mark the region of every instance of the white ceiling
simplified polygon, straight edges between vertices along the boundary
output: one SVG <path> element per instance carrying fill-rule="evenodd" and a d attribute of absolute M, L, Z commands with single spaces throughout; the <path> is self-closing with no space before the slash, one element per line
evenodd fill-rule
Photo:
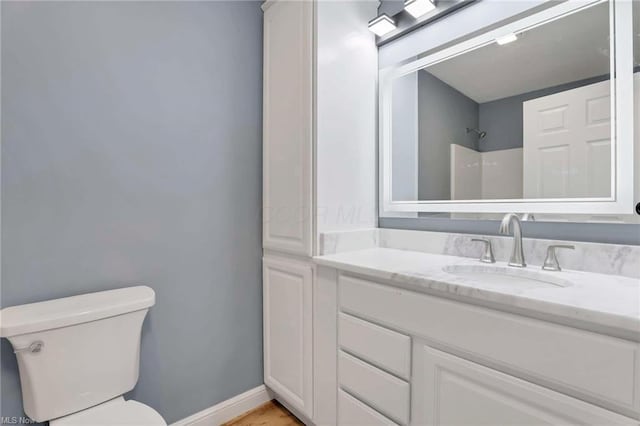
<path fill-rule="evenodd" d="M 478 103 L 486 102 L 601 75 L 609 74 L 609 21 L 608 4 L 604 3 L 535 28 L 519 35 L 518 40 L 502 46 L 495 43 L 488 45 L 427 68 L 426 70 Z"/>

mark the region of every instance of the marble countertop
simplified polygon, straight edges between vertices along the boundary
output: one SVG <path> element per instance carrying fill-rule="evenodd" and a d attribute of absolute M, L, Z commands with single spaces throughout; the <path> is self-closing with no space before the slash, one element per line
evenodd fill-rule
<path fill-rule="evenodd" d="M 385 248 L 368 249 L 314 257 L 315 263 L 353 273 L 384 280 L 391 284 L 411 290 L 439 295 L 472 303 L 476 302 L 512 312 L 527 314 L 540 318 L 640 341 L 640 280 L 626 277 L 568 270 L 558 272 L 542 271 L 539 266 L 527 266 L 524 273 L 539 272 L 551 280 L 570 282 L 567 287 L 545 286 L 537 287 L 515 285 L 511 287 L 489 285 L 446 272 L 442 269 L 451 265 L 475 265 L 481 268 L 486 265 L 477 260 L 461 257 Z M 509 267 L 509 273 L 519 274 L 520 269 Z M 507 267 L 505 262 L 497 262 L 492 266 Z"/>

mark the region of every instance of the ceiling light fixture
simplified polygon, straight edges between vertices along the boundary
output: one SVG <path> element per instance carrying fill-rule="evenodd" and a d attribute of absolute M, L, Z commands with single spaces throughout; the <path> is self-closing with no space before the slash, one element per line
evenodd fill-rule
<path fill-rule="evenodd" d="M 415 18 L 418 18 L 427 13 L 434 10 L 436 7 L 433 1 L 429 0 L 406 0 L 404 4 L 404 9 Z"/>
<path fill-rule="evenodd" d="M 503 45 L 516 41 L 518 37 L 515 33 L 510 33 L 503 36 L 496 38 L 495 41 L 498 45 Z"/>
<path fill-rule="evenodd" d="M 394 20 L 387 15 L 383 14 L 368 22 L 368 26 L 369 30 L 378 36 L 382 36 L 394 30 L 396 27 Z"/>

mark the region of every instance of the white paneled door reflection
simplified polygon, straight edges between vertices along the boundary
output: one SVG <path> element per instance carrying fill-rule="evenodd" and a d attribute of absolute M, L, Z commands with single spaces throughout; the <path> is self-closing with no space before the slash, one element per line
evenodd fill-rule
<path fill-rule="evenodd" d="M 524 198 L 566 198 L 589 197 L 609 197 L 611 193 L 611 114 L 610 83 L 608 80 L 523 102 L 523 158 L 523 186 Z"/>

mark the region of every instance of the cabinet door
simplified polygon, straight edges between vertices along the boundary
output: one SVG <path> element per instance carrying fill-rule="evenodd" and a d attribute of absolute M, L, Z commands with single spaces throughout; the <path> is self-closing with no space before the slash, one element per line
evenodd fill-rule
<path fill-rule="evenodd" d="M 313 2 L 303 1 L 278 1 L 265 3 L 264 25 L 263 138 L 263 247 L 296 254 L 312 255 L 312 104 Z"/>
<path fill-rule="evenodd" d="M 537 425 L 637 425 L 638 422 L 584 402 L 437 350 L 416 342 L 414 346 L 414 358 L 412 400 L 412 425 Z"/>
<path fill-rule="evenodd" d="M 265 257 L 263 261 L 263 294 L 264 362 L 264 383 L 301 414 L 311 418 L 312 414 L 312 269 L 310 265 L 303 262 L 281 258 Z"/>

